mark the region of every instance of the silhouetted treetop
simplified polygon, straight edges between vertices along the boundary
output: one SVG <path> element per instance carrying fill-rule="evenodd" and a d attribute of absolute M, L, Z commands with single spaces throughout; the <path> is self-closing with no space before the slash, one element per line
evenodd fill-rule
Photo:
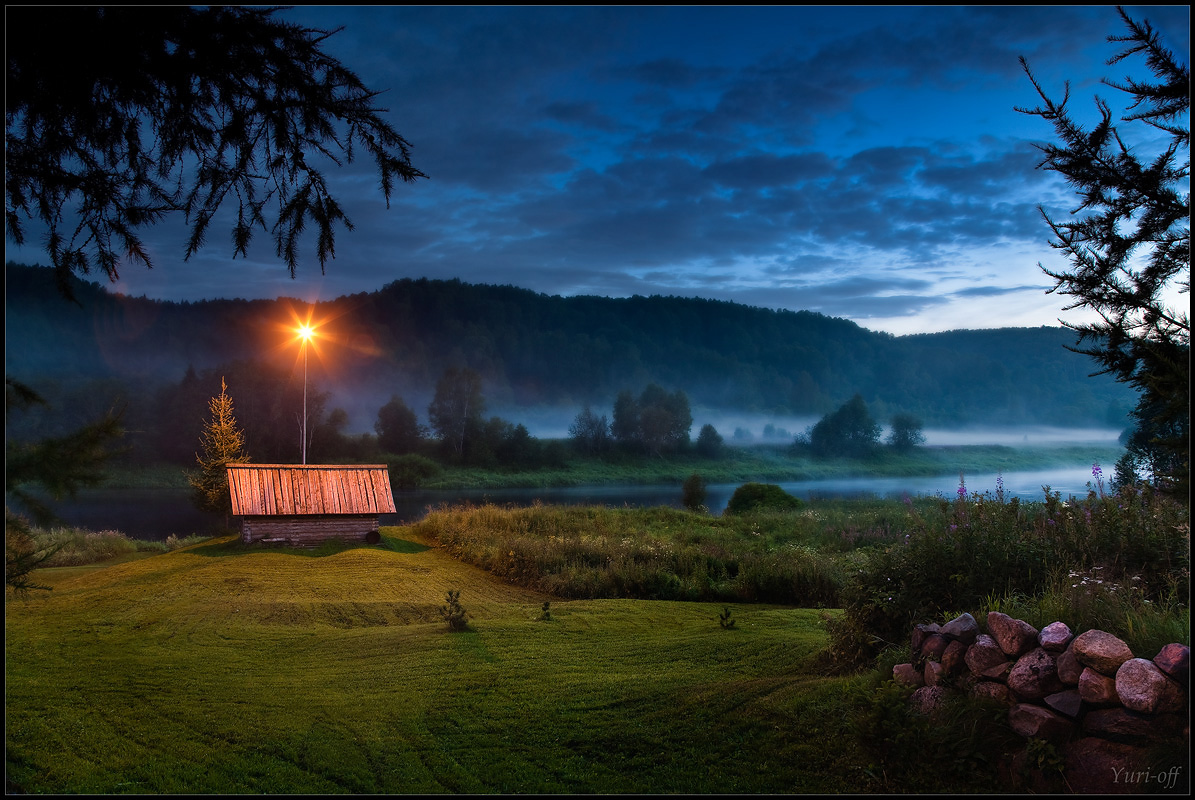
<path fill-rule="evenodd" d="M 409 145 L 382 117 L 373 92 L 353 72 L 320 49 L 334 32 L 306 28 L 277 19 L 278 9 L 234 7 L 94 7 L 28 6 L 6 8 L 6 236 L 23 244 L 26 223 L 34 219 L 48 228 L 45 245 L 63 291 L 69 292 L 67 276 L 97 268 L 114 280 L 122 258 L 153 266 L 139 231 L 178 211 L 185 216 L 189 233 L 186 258 L 202 246 L 218 208 L 236 208 L 231 231 L 234 255 L 244 255 L 255 230 L 268 231 L 292 275 L 296 272 L 298 241 L 308 222 L 316 228 L 316 246 L 321 268 L 334 252 L 334 226 L 353 227 L 314 163 L 325 157 L 339 166 L 362 148 L 375 162 L 387 204 L 395 181 L 425 177 L 409 160 Z"/>

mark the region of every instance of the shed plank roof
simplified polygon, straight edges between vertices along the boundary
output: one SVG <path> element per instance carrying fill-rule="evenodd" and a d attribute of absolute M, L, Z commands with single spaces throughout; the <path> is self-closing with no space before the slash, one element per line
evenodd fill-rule
<path fill-rule="evenodd" d="M 237 464 L 226 466 L 233 514 L 259 516 L 300 515 L 371 514 L 396 513 L 386 465 L 303 465 Z"/>

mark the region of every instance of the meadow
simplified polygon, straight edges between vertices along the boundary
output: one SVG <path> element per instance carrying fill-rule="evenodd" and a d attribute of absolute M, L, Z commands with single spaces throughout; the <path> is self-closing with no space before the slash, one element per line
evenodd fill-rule
<path fill-rule="evenodd" d="M 12 602 L 6 621 L 6 755 L 8 788 L 33 793 L 275 793 L 839 791 L 859 779 L 843 713 L 850 678 L 822 679 L 809 665 L 826 641 L 819 611 L 764 605 L 735 607 L 736 626 L 723 629 L 711 604 L 618 600 L 566 601 L 510 585 L 403 529 L 386 529 L 385 547 L 311 553 L 248 550 L 226 538 L 107 566 L 51 568 L 38 573 L 53 590 Z M 449 588 L 457 590 L 470 618 L 465 632 L 450 633 L 439 612 Z"/>
<path fill-rule="evenodd" d="M 908 711 L 903 693 L 888 682 L 912 621 L 998 608 L 1040 625 L 1053 613 L 1075 625 L 1099 624 L 1142 652 L 1168 640 L 1189 643 L 1189 524 L 1185 507 L 1149 492 L 1102 493 L 1021 504 L 987 496 L 809 503 L 794 511 L 719 516 L 669 509 L 455 507 L 440 509 L 415 525 L 384 528 L 380 546 L 327 545 L 311 552 L 242 545 L 233 536 L 113 553 L 35 572 L 51 590 L 6 598 L 6 771 L 9 790 L 36 793 L 808 793 L 1015 790 L 1018 777 L 999 770 L 1001 756 L 1025 747 L 1002 726 L 1000 709 L 960 703 L 949 722 L 932 724 Z M 458 592 L 466 626 L 454 632 L 445 615 L 449 592 Z M 971 563 L 971 580 L 951 582 L 952 564 Z"/>

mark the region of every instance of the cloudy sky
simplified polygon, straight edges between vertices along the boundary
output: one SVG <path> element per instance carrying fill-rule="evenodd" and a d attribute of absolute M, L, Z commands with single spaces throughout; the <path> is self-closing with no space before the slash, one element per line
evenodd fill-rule
<path fill-rule="evenodd" d="M 1058 97 L 1069 79 L 1074 109 L 1089 119 L 1097 92 L 1121 108 L 1119 91 L 1098 85 L 1101 77 L 1121 79 L 1140 62 L 1105 65 L 1118 48 L 1105 39 L 1124 30 L 1112 6 L 854 7 L 336 7 L 293 8 L 284 17 L 309 27 L 342 28 L 325 46 L 382 95 L 391 123 L 413 146 L 413 163 L 430 178 L 396 187 L 389 210 L 365 160 L 330 176 L 357 230 L 338 233 L 336 258 L 321 276 L 313 245 L 293 282 L 262 234 L 245 257 L 233 260 L 229 240 L 214 231 L 202 253 L 184 264 L 181 227 L 166 225 L 148 235 L 156 267 L 124 267 L 118 290 L 163 299 L 284 296 L 319 300 L 376 289 L 401 277 L 427 277 L 519 286 L 548 294 L 701 296 L 772 308 L 812 310 L 896 334 L 980 327 L 1055 325 L 1060 317 L 1076 321 L 1037 264 L 1060 268 L 1036 205 L 1065 214 L 1074 198 L 1055 176 L 1037 169 L 1035 143 L 1052 138 L 1048 124 L 1013 110 L 1039 101 L 1017 60 L 1023 54 L 1047 91 Z M 1131 15 L 1150 19 L 1179 57 L 1189 61 L 1189 8 L 1128 6 Z M 6 258 L 45 264 L 38 252 L 6 245 Z"/>

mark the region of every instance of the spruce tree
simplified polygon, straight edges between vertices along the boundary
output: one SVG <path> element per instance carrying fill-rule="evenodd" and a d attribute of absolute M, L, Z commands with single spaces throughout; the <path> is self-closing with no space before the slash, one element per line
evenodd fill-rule
<path fill-rule="evenodd" d="M 1109 102 L 1096 97 L 1099 121 L 1088 129 L 1068 110 L 1069 84 L 1060 101 L 1051 98 L 1030 71 L 1024 57 L 1020 60 L 1043 105 L 1016 110 L 1049 121 L 1060 142 L 1038 146 L 1043 155 L 1039 168 L 1059 173 L 1080 198 L 1068 221 L 1059 221 L 1040 209 L 1055 238 L 1050 245 L 1062 253 L 1070 264 L 1069 270 L 1042 270 L 1055 282 L 1052 291 L 1074 298 L 1063 310 L 1088 309 L 1096 313 L 1094 323 L 1064 324 L 1080 336 L 1074 350 L 1092 357 L 1100 365 L 1097 374 L 1109 374 L 1139 390 L 1139 402 L 1132 415 L 1150 452 L 1146 459 L 1158 468 L 1153 479 L 1184 497 L 1189 487 L 1190 356 L 1190 313 L 1177 305 L 1173 295 L 1190 293 L 1189 107 L 1190 103 L 1190 68 L 1167 50 L 1147 20 L 1137 21 L 1118 8 L 1128 33 L 1107 39 L 1126 46 L 1107 63 L 1114 64 L 1141 55 L 1155 80 L 1102 81 L 1128 96 L 1118 125 Z"/>
<path fill-rule="evenodd" d="M 225 514 L 225 522 L 231 511 L 231 499 L 229 491 L 226 468 L 230 464 L 247 463 L 250 459 L 244 452 L 244 433 L 238 428 L 233 412 L 233 400 L 227 393 L 227 385 L 222 377 L 220 395 L 208 401 L 211 418 L 204 425 L 200 438 L 203 454 L 196 454 L 199 470 L 189 475 L 193 504 L 202 511 Z"/>

